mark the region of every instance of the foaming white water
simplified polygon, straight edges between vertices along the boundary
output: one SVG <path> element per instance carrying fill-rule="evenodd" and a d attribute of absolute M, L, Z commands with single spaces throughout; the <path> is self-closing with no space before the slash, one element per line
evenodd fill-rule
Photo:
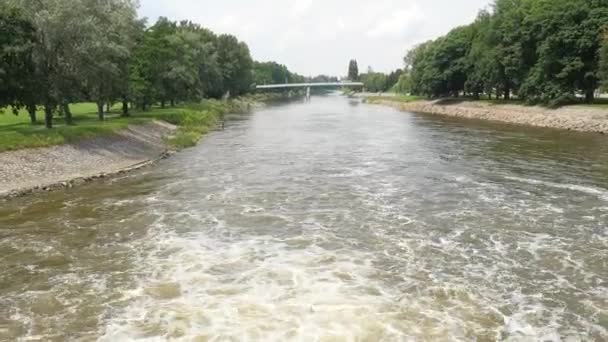
<path fill-rule="evenodd" d="M 376 341 L 401 339 L 401 332 L 387 318 L 395 309 L 393 299 L 373 276 L 375 272 L 370 256 L 362 252 L 341 250 L 329 251 L 316 245 L 314 237 L 279 240 L 268 237 L 254 237 L 238 241 L 223 241 L 208 237 L 200 233 L 181 236 L 173 233 L 162 233 L 151 242 L 160 246 L 142 265 L 142 271 L 149 271 L 151 276 L 143 278 L 139 289 L 129 292 L 137 296 L 121 317 L 111 320 L 101 341 L 127 340 L 136 338 L 153 341 L 168 338 L 180 338 L 184 340 L 220 340 L 309 341 L 337 339 L 347 341 L 363 340 Z"/>
<path fill-rule="evenodd" d="M 538 180 L 518 177 L 506 176 L 505 179 L 534 185 L 541 185 L 554 188 L 563 189 L 581 192 L 596 196 L 600 198 L 601 200 L 608 201 L 608 190 L 593 187 L 574 184 L 564 184 Z"/>

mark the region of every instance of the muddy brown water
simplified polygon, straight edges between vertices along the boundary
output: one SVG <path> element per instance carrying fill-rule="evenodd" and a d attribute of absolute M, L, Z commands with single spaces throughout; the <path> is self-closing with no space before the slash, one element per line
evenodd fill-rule
<path fill-rule="evenodd" d="M 337 96 L 313 97 L 311 102 L 272 106 L 246 115 L 232 116 L 224 131 L 213 132 L 198 146 L 134 174 L 68 190 L 0 202 L 0 340 L 81 341 L 165 340 L 206 341 L 459 341 L 608 341 L 608 139 L 604 136 L 450 119 L 371 106 Z"/>

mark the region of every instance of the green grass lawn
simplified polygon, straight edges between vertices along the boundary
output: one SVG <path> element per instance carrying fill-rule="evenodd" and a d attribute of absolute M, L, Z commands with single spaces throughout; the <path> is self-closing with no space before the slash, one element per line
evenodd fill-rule
<path fill-rule="evenodd" d="M 16 150 L 26 148 L 42 147 L 61 144 L 92 136 L 107 134 L 126 127 L 130 124 L 147 120 L 134 115 L 130 118 L 121 118 L 118 107 L 113 108 L 107 116 L 107 121 L 98 121 L 96 110 L 96 105 L 92 103 L 71 104 L 74 121 L 74 125 L 65 125 L 63 117 L 54 116 L 54 129 L 45 129 L 42 110 L 37 112 L 38 122 L 35 126 L 31 124 L 28 113 L 22 110 L 18 115 L 14 115 L 11 110 L 4 110 L 0 115 L 0 151 Z"/>
<path fill-rule="evenodd" d="M 138 113 L 134 111 L 131 117 L 125 118 L 120 117 L 120 106 L 115 106 L 107 116 L 105 121 L 100 121 L 97 116 L 96 105 L 92 103 L 81 103 L 70 106 L 73 114 L 74 124 L 67 126 L 62 117 L 54 116 L 54 127 L 50 130 L 45 128 L 43 121 L 43 114 L 40 110 L 37 114 L 39 123 L 31 125 L 27 112 L 23 111 L 16 116 L 9 110 L 5 110 L 0 116 L 0 151 L 16 150 L 26 148 L 43 147 L 62 144 L 93 136 L 106 135 L 126 127 L 130 124 L 141 123 L 156 118 L 161 119 L 181 109 L 177 108 L 155 109 L 149 112 Z"/>
<path fill-rule="evenodd" d="M 604 109 L 608 110 L 608 98 L 599 98 L 601 99 L 597 99 L 592 103 L 586 103 L 576 104 L 572 106 L 580 107 L 584 107 L 595 108 Z"/>
<path fill-rule="evenodd" d="M 199 103 L 167 108 L 155 107 L 149 111 L 144 112 L 132 110 L 130 117 L 124 118 L 120 116 L 122 106 L 120 104 L 113 107 L 110 112 L 106 114 L 106 121 L 100 121 L 97 116 L 97 109 L 95 103 L 79 103 L 70 105 L 73 116 L 74 125 L 65 125 L 63 117 L 55 116 L 53 129 L 45 129 L 42 110 L 37 113 L 39 123 L 32 125 L 26 111 L 21 111 L 18 115 L 14 115 L 11 110 L 5 110 L 0 115 L 0 152 L 28 148 L 43 147 L 63 144 L 90 137 L 110 134 L 131 124 L 138 124 L 153 120 L 163 120 L 171 123 L 180 126 L 174 138 L 168 142 L 179 148 L 191 146 L 216 123 L 223 114 L 234 111 L 245 111 L 252 99 L 247 98 L 226 102 L 222 102 L 214 100 L 205 100 Z"/>

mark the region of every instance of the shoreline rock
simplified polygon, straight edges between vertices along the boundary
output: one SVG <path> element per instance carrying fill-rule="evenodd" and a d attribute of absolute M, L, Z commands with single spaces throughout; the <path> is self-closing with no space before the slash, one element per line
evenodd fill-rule
<path fill-rule="evenodd" d="M 575 131 L 608 134 L 608 110 L 595 108 L 575 107 L 569 106 L 556 109 L 551 109 L 540 107 L 530 107 L 518 105 L 496 105 L 482 102 L 466 101 L 459 102 L 451 101 L 447 103 L 441 100 L 427 101 L 400 102 L 387 99 L 373 100 L 369 103 L 389 106 L 404 111 L 434 114 L 461 118 L 486 120 L 514 124 Z"/>
<path fill-rule="evenodd" d="M 98 137 L 83 140 L 75 143 L 41 148 L 12 151 L 0 153 L 0 200 L 21 197 L 35 193 L 52 191 L 71 188 L 98 180 L 128 173 L 151 165 L 162 159 L 167 158 L 171 152 L 163 139 L 176 131 L 176 126 L 160 121 L 154 121 L 143 124 L 130 126 L 126 129 L 108 136 Z"/>

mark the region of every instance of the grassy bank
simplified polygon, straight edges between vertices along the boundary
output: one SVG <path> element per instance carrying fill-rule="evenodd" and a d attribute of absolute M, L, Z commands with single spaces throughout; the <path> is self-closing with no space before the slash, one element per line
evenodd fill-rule
<path fill-rule="evenodd" d="M 217 125 L 218 121 L 223 120 L 225 115 L 229 113 L 239 113 L 248 111 L 252 102 L 247 99 L 241 99 L 226 102 L 212 101 L 206 101 L 196 104 L 192 104 L 185 107 L 177 109 L 171 112 L 160 114 L 157 118 L 178 126 L 178 129 L 174 136 L 168 138 L 168 143 L 173 147 L 177 149 L 186 148 L 196 145 L 200 138 L 210 130 Z"/>
<path fill-rule="evenodd" d="M 492 106 L 509 105 L 532 106 L 524 101 L 519 99 L 511 99 L 507 100 L 503 99 L 489 99 L 486 97 L 479 99 L 474 99 L 470 97 L 450 97 L 439 99 L 432 99 L 421 96 L 395 94 L 394 96 L 377 96 L 373 95 L 364 97 L 368 103 L 376 104 L 385 101 L 390 101 L 394 102 L 407 103 L 424 100 L 436 100 L 438 105 L 447 105 L 464 103 L 466 102 L 487 104 Z M 544 106 L 545 108 L 550 109 L 564 108 L 565 107 L 603 109 L 608 109 L 608 98 L 598 98 L 590 103 L 586 103 L 582 100 L 557 107 Z"/>
<path fill-rule="evenodd" d="M 0 114 L 0 152 L 28 148 L 43 147 L 68 143 L 86 138 L 109 134 L 125 128 L 132 124 L 137 124 L 152 120 L 163 120 L 180 126 L 174 137 L 170 138 L 168 142 L 177 149 L 194 145 L 204 133 L 208 132 L 226 113 L 246 110 L 254 98 L 246 98 L 224 102 L 213 100 L 206 100 L 200 103 L 164 108 L 155 107 L 148 111 L 132 111 L 131 117 L 120 117 L 120 106 L 113 107 L 104 122 L 97 120 L 96 105 L 92 103 L 83 103 L 70 105 L 74 120 L 74 125 L 65 125 L 61 117 L 55 117 L 55 127 L 47 130 L 42 123 L 32 125 L 26 112 L 22 111 L 16 116 L 8 110 Z M 43 114 L 39 112 L 37 117 L 42 118 Z"/>
<path fill-rule="evenodd" d="M 368 103 L 375 104 L 379 103 L 383 101 L 390 101 L 404 103 L 414 102 L 415 101 L 422 100 L 425 98 L 418 96 L 403 95 L 397 94 L 399 95 L 389 96 L 369 96 L 365 98 L 366 102 Z"/>

